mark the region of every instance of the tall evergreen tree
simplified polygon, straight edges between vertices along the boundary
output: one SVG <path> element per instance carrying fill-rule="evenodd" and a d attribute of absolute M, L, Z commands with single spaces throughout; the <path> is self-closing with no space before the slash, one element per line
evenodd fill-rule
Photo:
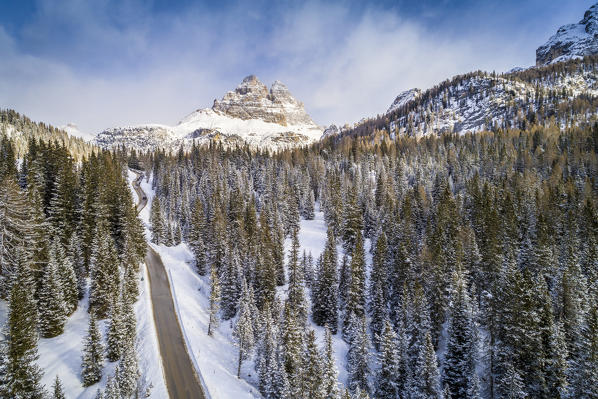
<path fill-rule="evenodd" d="M 62 384 L 61 380 L 60 379 L 57 374 L 53 387 L 53 399 L 66 399 L 66 398 Z"/>
<path fill-rule="evenodd" d="M 212 330 L 218 327 L 219 321 L 219 314 L 221 298 L 221 289 L 218 274 L 216 270 L 215 266 L 212 265 L 210 275 L 210 282 L 211 286 L 210 291 L 209 312 L 208 335 L 212 336 Z"/>
<path fill-rule="evenodd" d="M 61 277 L 58 273 L 58 250 L 59 242 L 55 239 L 50 252 L 50 258 L 43 275 L 41 288 L 38 294 L 39 298 L 38 305 L 40 318 L 39 323 L 40 330 L 43 337 L 50 338 L 62 334 L 66 322 L 67 306 L 63 297 L 64 289 L 62 285 Z"/>
<path fill-rule="evenodd" d="M 27 256 L 22 247 L 17 247 L 14 255 L 17 262 L 15 266 L 16 274 L 9 298 L 9 306 L 7 324 L 7 334 L 6 338 L 8 342 L 5 379 L 9 398 L 44 398 L 45 394 L 41 382 L 42 372 L 36 362 L 38 358 L 37 345 L 37 309 L 33 294 L 33 281 Z"/>
<path fill-rule="evenodd" d="M 254 346 L 254 335 L 252 318 L 255 316 L 250 313 L 251 305 L 249 302 L 249 297 L 246 284 L 243 282 L 243 294 L 240 301 L 239 308 L 239 315 L 233 330 L 233 335 L 239 350 L 238 360 L 237 377 L 240 378 L 241 368 L 242 362 L 248 358 Z"/>
<path fill-rule="evenodd" d="M 370 345 L 366 327 L 365 317 L 362 316 L 358 321 L 353 332 L 347 356 L 348 383 L 350 391 L 355 392 L 359 389 L 365 392 L 369 392 L 369 379 L 370 375 L 369 358 L 369 347 Z"/>
<path fill-rule="evenodd" d="M 398 381 L 399 375 L 399 363 L 400 359 L 397 344 L 397 337 L 388 319 L 385 321 L 384 326 L 380 340 L 380 358 L 379 356 L 380 369 L 376 377 L 375 390 L 375 397 L 381 399 L 392 399 L 397 398 L 404 393 L 399 391 L 399 385 Z"/>
<path fill-rule="evenodd" d="M 100 381 L 102 376 L 103 362 L 103 352 L 102 337 L 97 325 L 95 313 L 90 314 L 88 331 L 84 343 L 82 366 L 82 378 L 84 386 L 90 386 Z"/>

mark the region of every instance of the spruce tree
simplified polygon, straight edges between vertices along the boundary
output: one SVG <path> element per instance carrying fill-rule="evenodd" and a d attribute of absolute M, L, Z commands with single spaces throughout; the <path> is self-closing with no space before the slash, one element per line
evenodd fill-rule
<path fill-rule="evenodd" d="M 454 278 L 455 290 L 452 299 L 449 313 L 447 333 L 447 346 L 444 367 L 444 382 L 448 387 L 453 398 L 467 398 L 467 391 L 472 382 L 475 371 L 476 349 L 477 345 L 475 339 L 476 338 L 472 307 L 466 285 L 462 273 L 458 272 Z"/>
<path fill-rule="evenodd" d="M 349 342 L 357 327 L 354 322 L 361 320 L 365 314 L 365 300 L 366 296 L 365 283 L 365 257 L 363 245 L 363 238 L 360 231 L 356 236 L 355 249 L 352 256 L 350 264 L 351 276 L 347 301 L 345 308 L 345 315 L 343 321 L 343 338 Z"/>
<path fill-rule="evenodd" d="M 152 234 L 152 242 L 159 245 L 165 243 L 167 239 L 167 234 L 168 232 L 164 224 L 164 220 L 162 214 L 160 199 L 157 195 L 152 200 L 150 211 L 150 222 Z"/>
<path fill-rule="evenodd" d="M 119 385 L 118 380 L 116 377 L 119 373 L 118 365 L 115 371 L 115 376 L 109 377 L 106 386 L 106 388 L 103 395 L 105 399 L 122 399 L 123 396 Z"/>
<path fill-rule="evenodd" d="M 369 284 L 369 308 L 371 316 L 370 327 L 373 337 L 374 346 L 378 349 L 380 344 L 379 340 L 382 336 L 382 331 L 384 327 L 384 323 L 388 315 L 387 308 L 388 304 L 387 271 L 388 265 L 386 261 L 387 255 L 387 243 L 386 236 L 383 232 L 376 242 L 376 246 L 373 258 L 373 264 Z"/>
<path fill-rule="evenodd" d="M 90 314 L 88 331 L 84 343 L 82 366 L 82 380 L 84 386 L 90 386 L 100 381 L 102 376 L 103 362 L 103 352 L 102 337 L 97 325 L 95 314 L 93 312 Z"/>
<path fill-rule="evenodd" d="M 322 383 L 321 388 L 321 397 L 327 399 L 340 399 L 340 390 L 338 384 L 338 372 L 336 365 L 332 344 L 332 334 L 329 328 L 326 326 L 325 337 L 325 344 L 323 358 Z"/>
<path fill-rule="evenodd" d="M 207 271 L 207 264 L 208 258 L 206 245 L 204 239 L 207 229 L 205 219 L 204 208 L 202 203 L 200 200 L 196 200 L 192 210 L 189 234 L 188 239 L 189 244 L 195 256 L 195 263 L 198 274 L 205 275 Z"/>
<path fill-rule="evenodd" d="M 34 285 L 28 260 L 23 248 L 17 246 L 15 257 L 17 264 L 15 265 L 16 273 L 9 298 L 9 304 L 7 324 L 7 352 L 5 364 L 6 374 L 6 386 L 8 393 L 7 397 L 16 398 L 44 398 L 45 394 L 41 382 L 42 372 L 36 363 L 38 358 L 37 345 L 38 336 L 37 331 L 37 309 L 33 294 Z"/>
<path fill-rule="evenodd" d="M 114 362 L 120 359 L 123 350 L 124 340 L 124 329 L 122 317 L 122 298 L 113 298 L 110 308 L 109 317 L 109 326 L 107 334 L 106 357 L 110 362 Z"/>
<path fill-rule="evenodd" d="M 71 315 L 76 309 L 78 305 L 79 295 L 78 286 L 78 282 L 73 263 L 72 258 L 66 254 L 61 244 L 55 240 L 54 244 L 58 260 L 58 270 L 57 270 L 60 280 L 60 285 L 62 290 L 65 307 L 66 315 Z"/>
<path fill-rule="evenodd" d="M 380 338 L 380 353 L 379 358 L 380 368 L 376 377 L 375 388 L 375 397 L 379 399 L 393 399 L 399 397 L 400 394 L 398 381 L 399 375 L 399 363 L 400 359 L 397 344 L 397 337 L 388 318 L 384 323 L 382 334 Z"/>
<path fill-rule="evenodd" d="M 137 391 L 137 383 L 139 376 L 139 372 L 137 356 L 135 346 L 135 342 L 130 340 L 126 340 L 122 355 L 117 369 L 118 371 L 115 377 L 119 386 L 122 397 L 131 397 Z"/>
<path fill-rule="evenodd" d="M 442 398 L 442 390 L 440 380 L 440 376 L 438 368 L 436 354 L 433 347 L 430 333 L 428 331 L 424 337 L 424 341 L 420 348 L 414 372 L 414 381 L 412 389 L 412 396 L 423 399 L 431 399 Z"/>
<path fill-rule="evenodd" d="M 63 296 L 64 290 L 62 284 L 61 277 L 58 273 L 58 251 L 57 246 L 60 245 L 55 239 L 50 252 L 50 258 L 43 275 L 41 288 L 38 294 L 39 299 L 38 306 L 40 318 L 39 323 L 40 331 L 43 337 L 50 338 L 62 334 L 66 321 L 67 307 Z"/>
<path fill-rule="evenodd" d="M 67 256 L 72 264 L 74 269 L 77 280 L 77 291 L 79 300 L 83 299 L 85 294 L 87 281 L 86 280 L 87 272 L 85 268 L 85 264 L 82 250 L 82 246 L 79 235 L 76 230 L 71 236 L 68 246 L 67 251 Z"/>
<path fill-rule="evenodd" d="M 211 336 L 213 329 L 218 328 L 219 322 L 219 314 L 221 298 L 221 289 L 218 274 L 214 265 L 212 265 L 210 275 L 210 282 L 211 286 L 210 289 L 209 310 L 208 335 Z"/>
<path fill-rule="evenodd" d="M 306 335 L 306 344 L 302 362 L 303 382 L 303 396 L 307 398 L 313 398 L 317 399 L 321 398 L 321 387 L 323 378 L 322 373 L 323 362 L 318 348 L 316 342 L 315 332 L 313 330 L 309 330 Z"/>
<path fill-rule="evenodd" d="M 237 377 L 240 378 L 241 366 L 242 362 L 248 358 L 254 346 L 254 338 L 253 323 L 252 319 L 255 315 L 251 315 L 250 308 L 249 297 L 246 284 L 243 282 L 243 294 L 240 301 L 239 308 L 239 315 L 233 330 L 233 336 L 237 345 L 239 350 L 238 359 Z"/>
<path fill-rule="evenodd" d="M 91 264 L 90 310 L 96 312 L 97 317 L 102 318 L 106 317 L 108 313 L 112 299 L 119 294 L 120 277 L 118 253 L 117 252 L 114 241 L 108 229 L 107 221 L 100 220 L 97 226 L 93 246 Z"/>
<path fill-rule="evenodd" d="M 338 285 L 336 242 L 331 228 L 328 231 L 328 237 L 325 249 L 323 253 L 315 289 L 313 293 L 312 314 L 313 321 L 320 326 L 327 326 L 333 334 L 336 334 L 338 327 L 338 293 L 337 289 Z"/>
<path fill-rule="evenodd" d="M 62 384 L 61 380 L 59 378 L 57 374 L 53 387 L 53 399 L 66 399 L 66 398 Z"/>
<path fill-rule="evenodd" d="M 357 322 L 355 326 L 355 331 L 353 332 L 347 355 L 348 384 L 351 391 L 355 392 L 359 389 L 365 392 L 369 392 L 369 378 L 370 374 L 369 361 L 369 349 L 370 345 L 366 327 L 365 317 L 363 315 Z"/>

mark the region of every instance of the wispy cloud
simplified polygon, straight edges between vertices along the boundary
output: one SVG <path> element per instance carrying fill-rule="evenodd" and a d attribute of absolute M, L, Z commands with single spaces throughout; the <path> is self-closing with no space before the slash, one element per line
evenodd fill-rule
<path fill-rule="evenodd" d="M 384 111 L 399 91 L 414 87 L 429 87 L 455 74 L 477 69 L 504 71 L 513 66 L 533 64 L 535 44 L 523 41 L 529 31 L 510 27 L 500 36 L 496 29 L 474 35 L 460 27 L 436 29 L 397 9 L 363 6 L 356 12 L 351 3 L 310 2 L 297 5 L 240 2 L 225 8 L 215 8 L 204 5 L 182 8 L 176 12 L 158 12 L 138 0 L 117 1 L 105 0 L 93 2 L 70 0 L 60 2 L 41 0 L 34 16 L 17 32 L 8 33 L 0 25 L 0 106 L 14 108 L 36 119 L 59 125 L 75 121 L 83 131 L 96 132 L 107 127 L 148 122 L 171 124 L 196 108 L 210 106 L 213 99 L 234 87 L 244 75 L 255 73 L 266 83 L 278 79 L 284 81 L 320 124 L 352 122 Z"/>

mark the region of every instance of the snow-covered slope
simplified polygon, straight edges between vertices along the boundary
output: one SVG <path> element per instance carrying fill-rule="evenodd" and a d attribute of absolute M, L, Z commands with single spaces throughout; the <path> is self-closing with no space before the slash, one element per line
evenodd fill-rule
<path fill-rule="evenodd" d="M 392 134 L 403 134 L 415 137 L 452 132 L 461 134 L 491 129 L 496 126 L 504 128 L 517 127 L 526 120 L 531 121 L 531 112 L 538 114 L 538 118 L 555 118 L 556 123 L 586 121 L 596 114 L 596 109 L 591 110 L 590 114 L 567 114 L 558 108 L 562 105 L 581 97 L 598 97 L 598 69 L 591 63 L 581 63 L 562 70 L 552 70 L 548 67 L 541 69 L 536 68 L 499 76 L 492 74 L 478 72 L 460 76 L 424 92 L 412 90 L 400 94 L 385 115 L 386 125 L 376 127 L 388 129 Z M 566 114 L 561 121 L 559 112 Z"/>
<path fill-rule="evenodd" d="M 99 145 L 106 148 L 121 145 L 142 150 L 152 150 L 158 148 L 175 150 L 182 146 L 189 148 L 193 142 L 199 145 L 215 141 L 229 146 L 246 143 L 255 148 L 278 149 L 309 144 L 321 137 L 323 129 L 314 122 L 305 111 L 302 103 L 296 100 L 282 83 L 277 81 L 269 89 L 252 75 L 245 78 L 236 89 L 225 94 L 221 100 L 216 100 L 211 108 L 199 109 L 187 116 L 175 126 L 159 125 L 146 125 L 109 129 L 97 135 L 94 141 Z"/>
<path fill-rule="evenodd" d="M 598 53 L 598 4 L 594 4 L 590 9 L 586 11 L 582 20 L 576 24 L 570 24 L 560 27 L 556 33 L 544 44 L 537 49 L 536 54 L 536 64 L 539 66 L 575 58 L 580 58 Z"/>
<path fill-rule="evenodd" d="M 422 93 L 420 89 L 415 88 L 403 92 L 398 95 L 387 111 L 388 114 L 402 107 L 406 104 L 418 98 Z"/>

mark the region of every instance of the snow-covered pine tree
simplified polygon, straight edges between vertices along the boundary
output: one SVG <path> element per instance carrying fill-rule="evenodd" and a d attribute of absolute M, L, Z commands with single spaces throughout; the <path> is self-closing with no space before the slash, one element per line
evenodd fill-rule
<path fill-rule="evenodd" d="M 90 386 L 100 381 L 102 376 L 103 362 L 103 353 L 102 336 L 98 328 L 95 315 L 92 311 L 90 315 L 87 335 L 84 342 L 82 366 L 82 378 L 84 386 Z"/>
<path fill-rule="evenodd" d="M 165 226 L 161 208 L 160 198 L 157 196 L 152 199 L 150 211 L 150 222 L 152 234 L 152 242 L 156 244 L 162 244 L 166 242 L 167 236 L 166 226 Z"/>
<path fill-rule="evenodd" d="M 0 182 L 0 226 L 3 226 L 0 230 L 0 298 L 7 298 L 10 292 L 12 281 L 16 273 L 15 266 L 20 261 L 16 258 L 19 247 L 26 248 L 33 238 L 33 229 L 35 225 L 31 223 L 30 216 L 30 208 L 26 196 L 23 195 L 13 176 L 9 176 Z"/>
<path fill-rule="evenodd" d="M 115 377 L 118 383 L 122 397 L 129 398 L 133 396 L 137 389 L 137 384 L 139 376 L 139 371 L 136 348 L 135 347 L 135 340 L 126 339 L 122 355 L 117 369 L 118 371 Z"/>
<path fill-rule="evenodd" d="M 303 391 L 302 393 L 305 398 L 321 399 L 321 387 L 323 378 L 322 373 L 323 362 L 316 341 L 315 333 L 313 330 L 309 330 L 306 335 L 306 343 L 302 361 L 303 383 Z"/>
<path fill-rule="evenodd" d="M 346 253 L 353 253 L 358 239 L 358 235 L 360 235 L 363 228 L 363 217 L 358 202 L 358 197 L 357 186 L 355 183 L 348 193 L 347 201 L 344 207 L 343 224 L 343 248 Z"/>
<path fill-rule="evenodd" d="M 476 351 L 477 346 L 473 312 L 470 299 L 465 280 L 461 271 L 459 269 L 453 278 L 454 282 L 454 289 L 448 317 L 447 340 L 447 346 L 443 368 L 444 372 L 444 384 L 446 384 L 453 398 L 467 398 L 468 387 L 472 386 L 472 382 L 475 372 Z"/>
<path fill-rule="evenodd" d="M 222 287 L 222 299 L 221 303 L 222 311 L 222 316 L 224 320 L 228 320 L 234 317 L 237 313 L 239 305 L 239 299 L 241 295 L 241 281 L 242 279 L 240 267 L 240 256 L 238 252 L 233 249 L 228 254 L 227 260 L 222 266 L 220 282 Z"/>
<path fill-rule="evenodd" d="M 65 253 L 64 249 L 58 240 L 55 240 L 53 244 L 58 262 L 58 268 L 57 270 L 60 281 L 64 302 L 66 315 L 71 315 L 77 308 L 79 299 L 78 284 L 77 278 L 72 260 L 72 258 Z"/>
<path fill-rule="evenodd" d="M 122 354 L 124 342 L 124 329 L 122 317 L 122 298 L 117 298 L 113 297 L 111 303 L 109 314 L 109 326 L 106 341 L 106 357 L 111 363 L 119 360 Z"/>
<path fill-rule="evenodd" d="M 355 237 L 354 251 L 350 262 L 351 278 L 348 294 L 347 302 L 345 306 L 345 313 L 343 321 L 343 338 L 348 342 L 352 341 L 352 336 L 355 332 L 357 327 L 361 327 L 353 324 L 355 322 L 359 322 L 365 315 L 366 286 L 365 265 L 365 258 L 363 242 L 363 238 L 360 230 Z"/>
<path fill-rule="evenodd" d="M 218 328 L 219 322 L 219 316 L 221 297 L 221 289 L 218 274 L 214 265 L 212 265 L 210 275 L 210 289 L 209 312 L 208 335 L 212 336 L 212 330 Z"/>
<path fill-rule="evenodd" d="M 264 331 L 261 336 L 261 340 L 257 348 L 256 370 L 258 374 L 258 386 L 261 394 L 268 399 L 277 397 L 275 395 L 276 390 L 274 378 L 276 374 L 276 369 L 278 365 L 277 358 L 278 339 L 274 321 L 271 313 L 269 304 L 266 303 L 261 314 L 263 319 Z"/>
<path fill-rule="evenodd" d="M 62 285 L 61 277 L 58 273 L 59 262 L 58 255 L 58 246 L 61 245 L 56 238 L 53 243 L 50 252 L 49 260 L 43 275 L 41 288 L 38 293 L 39 328 L 43 337 L 48 338 L 54 337 L 62 334 L 66 321 L 67 307 L 63 295 L 64 291 Z"/>
<path fill-rule="evenodd" d="M 243 281 L 243 294 L 241 297 L 239 304 L 239 315 L 233 330 L 233 336 L 239 350 L 237 376 L 240 379 L 241 367 L 242 362 L 248 358 L 254 346 L 254 339 L 253 322 L 252 318 L 256 315 L 252 315 L 250 311 L 249 295 L 248 295 L 246 283 Z"/>
<path fill-rule="evenodd" d="M 14 281 L 10 292 L 7 325 L 7 349 L 7 358 L 5 366 L 6 370 L 5 379 L 8 393 L 7 397 L 14 398 L 23 398 L 42 399 L 46 396 L 41 383 L 42 372 L 36 362 L 38 358 L 37 345 L 38 336 L 37 329 L 38 315 L 33 293 L 34 284 L 27 255 L 22 247 L 16 247 L 14 257 L 16 261 Z"/>
<path fill-rule="evenodd" d="M 93 246 L 91 262 L 91 276 L 90 299 L 89 303 L 90 309 L 95 312 L 97 317 L 102 318 L 107 316 L 110 306 L 113 297 L 119 295 L 120 276 L 118 255 L 114 241 L 108 229 L 107 220 L 101 219 L 97 225 Z"/>
<path fill-rule="evenodd" d="M 369 282 L 369 308 L 371 317 L 370 326 L 372 333 L 374 346 L 378 349 L 380 344 L 379 339 L 382 338 L 382 332 L 384 327 L 384 323 L 388 315 L 388 286 L 387 271 L 388 267 L 387 256 L 387 242 L 386 235 L 384 232 L 377 238 L 375 250 L 373 257 L 373 264 Z"/>
<path fill-rule="evenodd" d="M 327 326 L 325 329 L 325 343 L 323 357 L 322 380 L 320 397 L 327 399 L 340 399 L 340 391 L 338 383 L 338 372 L 332 346 L 332 333 Z"/>
<path fill-rule="evenodd" d="M 304 289 L 305 284 L 304 279 L 303 270 L 300 266 L 299 261 L 299 249 L 298 230 L 294 228 L 291 232 L 291 247 L 289 251 L 289 260 L 288 267 L 289 273 L 288 296 L 287 301 L 298 317 L 298 321 L 302 326 L 307 322 L 308 312 Z"/>
<path fill-rule="evenodd" d="M 338 290 L 337 292 L 338 283 L 336 241 L 333 234 L 332 229 L 328 229 L 328 237 L 325 249 L 323 253 L 315 289 L 313 293 L 312 318 L 315 323 L 320 326 L 326 326 L 330 329 L 331 333 L 336 334 L 338 327 Z"/>
<path fill-rule="evenodd" d="M 442 395 L 443 391 L 441 385 L 436 354 L 433 347 L 430 332 L 425 332 L 424 341 L 420 348 L 413 377 L 413 384 L 411 393 L 412 397 L 424 399 L 442 399 Z"/>
<path fill-rule="evenodd" d="M 74 231 L 70 238 L 68 246 L 66 255 L 70 260 L 73 265 L 77 280 L 77 291 L 79 300 L 83 299 L 86 289 L 86 280 L 87 272 L 85 269 L 85 264 L 82 251 L 82 247 L 79 234 L 77 231 Z"/>
<path fill-rule="evenodd" d="M 53 399 L 66 399 L 66 398 L 62 384 L 61 380 L 60 379 L 57 374 L 55 381 L 52 388 L 53 392 Z"/>
<path fill-rule="evenodd" d="M 301 396 L 303 389 L 303 372 L 302 365 L 304 346 L 304 325 L 300 319 L 297 308 L 296 310 L 288 300 L 285 305 L 284 314 L 284 323 L 282 329 L 282 340 L 285 370 L 288 378 L 291 397 L 297 397 Z"/>
<path fill-rule="evenodd" d="M 383 326 L 382 334 L 379 340 L 380 344 L 380 353 L 379 358 L 380 368 L 376 376 L 375 389 L 375 397 L 379 399 L 393 399 L 399 397 L 403 392 L 399 391 L 398 377 L 400 376 L 399 371 L 399 364 L 400 360 L 397 345 L 397 337 L 389 320 L 386 319 Z"/>
<path fill-rule="evenodd" d="M 106 388 L 103 395 L 104 399 L 122 399 L 123 397 L 118 381 L 116 377 L 120 371 L 118 365 L 113 376 L 109 377 L 106 386 Z"/>
<path fill-rule="evenodd" d="M 194 204 L 192 209 L 188 241 L 191 248 L 195 256 L 195 263 L 198 274 L 205 275 L 208 267 L 207 262 L 208 262 L 207 249 L 205 244 L 204 237 L 207 231 L 205 214 L 204 213 L 204 207 L 201 201 L 197 199 Z"/>
<path fill-rule="evenodd" d="M 369 357 L 370 344 L 364 315 L 356 321 L 355 328 L 351 336 L 347 358 L 348 383 L 350 391 L 355 392 L 359 389 L 365 392 L 369 392 L 369 378 L 370 376 Z"/>
<path fill-rule="evenodd" d="M 139 296 L 139 291 L 138 272 L 136 271 L 134 266 L 130 264 L 125 264 L 125 270 L 123 280 L 123 290 L 127 300 L 135 304 Z"/>

